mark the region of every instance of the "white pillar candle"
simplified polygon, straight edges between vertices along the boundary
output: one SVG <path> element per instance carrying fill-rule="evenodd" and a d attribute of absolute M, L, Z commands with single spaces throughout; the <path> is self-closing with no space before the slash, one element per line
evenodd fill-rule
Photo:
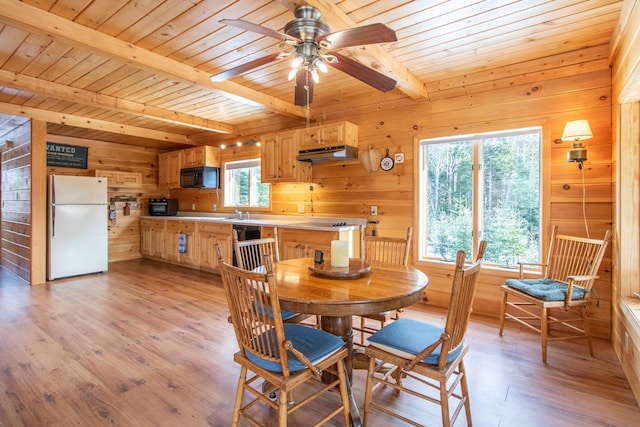
<path fill-rule="evenodd" d="M 348 267 L 349 263 L 349 242 L 345 240 L 331 240 L 331 266 L 338 267 Z"/>

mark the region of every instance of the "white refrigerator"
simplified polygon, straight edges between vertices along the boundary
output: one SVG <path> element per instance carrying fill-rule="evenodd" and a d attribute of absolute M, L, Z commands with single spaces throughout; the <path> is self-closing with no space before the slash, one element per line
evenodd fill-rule
<path fill-rule="evenodd" d="M 48 200 L 48 253 L 47 276 L 48 280 L 91 273 L 108 271 L 108 239 L 107 178 L 78 176 L 52 175 L 49 177 Z"/>

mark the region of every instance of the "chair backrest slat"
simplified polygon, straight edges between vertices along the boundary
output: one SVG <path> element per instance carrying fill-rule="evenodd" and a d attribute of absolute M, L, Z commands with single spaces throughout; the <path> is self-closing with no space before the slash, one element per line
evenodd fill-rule
<path fill-rule="evenodd" d="M 472 305 L 476 290 L 479 276 L 486 246 L 486 242 L 481 240 L 478 251 L 478 254 L 474 263 L 465 267 L 465 261 L 466 255 L 464 251 L 458 251 L 456 259 L 456 263 L 451 294 L 445 326 L 445 332 L 449 335 L 450 339 L 442 344 L 441 352 L 439 362 L 439 370 L 444 369 L 448 355 L 462 345 L 466 334 L 472 309 Z"/>
<path fill-rule="evenodd" d="M 597 276 L 607 246 L 611 238 L 611 233 L 608 229 L 603 240 L 556 234 L 558 226 L 554 226 L 547 261 L 547 268 L 546 277 L 562 283 L 568 283 L 568 276 Z M 588 281 L 580 282 L 579 285 L 585 288 L 586 291 L 590 291 L 594 283 L 594 279 Z"/>
<path fill-rule="evenodd" d="M 274 237 L 239 241 L 237 232 L 233 229 L 233 245 L 236 257 L 237 267 L 247 270 L 254 270 L 264 264 L 263 259 L 266 254 L 271 255 L 273 262 L 279 262 L 279 256 L 277 234 L 277 228 L 274 227 Z"/>
<path fill-rule="evenodd" d="M 371 263 L 380 262 L 407 266 L 408 262 L 412 233 L 412 227 L 408 227 L 406 238 L 397 238 L 373 236 L 362 236 L 361 249 L 361 255 L 364 260 Z"/>

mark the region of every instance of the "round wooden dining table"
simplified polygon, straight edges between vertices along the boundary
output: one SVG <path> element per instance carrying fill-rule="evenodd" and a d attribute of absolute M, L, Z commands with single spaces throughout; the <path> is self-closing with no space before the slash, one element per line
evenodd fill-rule
<path fill-rule="evenodd" d="M 368 315 L 406 307 L 419 301 L 428 283 L 428 277 L 416 268 L 381 263 L 367 264 L 358 259 L 351 259 L 349 268 L 334 268 L 332 274 L 330 265 L 318 266 L 311 257 L 298 259 L 282 260 L 274 264 L 273 269 L 277 285 L 281 309 L 297 312 L 321 316 L 321 329 L 343 338 L 349 350 L 349 356 L 345 363 L 350 378 L 353 370 L 353 341 L 352 316 Z M 348 272 L 368 271 L 354 276 Z"/>

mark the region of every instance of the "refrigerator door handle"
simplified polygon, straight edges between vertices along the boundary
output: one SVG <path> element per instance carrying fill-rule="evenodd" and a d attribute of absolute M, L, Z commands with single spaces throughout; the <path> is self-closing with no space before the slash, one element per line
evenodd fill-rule
<path fill-rule="evenodd" d="M 50 196 L 51 198 L 50 203 L 53 205 L 55 205 L 55 174 L 52 174 L 51 176 L 50 189 Z"/>
<path fill-rule="evenodd" d="M 52 205 L 51 208 L 51 237 L 55 237 L 55 209 L 56 209 L 55 205 Z"/>

